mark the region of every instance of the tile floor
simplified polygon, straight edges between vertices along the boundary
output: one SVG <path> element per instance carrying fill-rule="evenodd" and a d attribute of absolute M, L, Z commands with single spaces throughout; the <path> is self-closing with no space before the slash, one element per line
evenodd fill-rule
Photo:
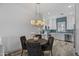
<path fill-rule="evenodd" d="M 74 52 L 73 43 L 63 41 L 56 39 L 54 41 L 53 48 L 52 52 L 53 50 L 53 56 L 74 56 Z M 21 55 L 21 51 L 17 52 L 13 54 L 10 55 L 14 56 L 20 56 Z M 50 52 L 49 51 L 45 51 L 44 54 L 46 56 L 50 56 Z M 27 53 L 23 55 L 23 56 L 27 56 Z"/>

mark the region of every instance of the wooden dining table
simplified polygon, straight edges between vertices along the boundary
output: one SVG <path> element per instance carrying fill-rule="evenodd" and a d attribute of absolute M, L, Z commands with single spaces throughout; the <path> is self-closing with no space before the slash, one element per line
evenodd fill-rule
<path fill-rule="evenodd" d="M 35 40 L 33 39 L 28 39 L 27 42 L 32 43 L 40 43 L 40 45 L 43 45 L 47 43 L 49 41 L 47 40 L 42 38 L 42 39 Z"/>
<path fill-rule="evenodd" d="M 42 39 L 34 40 L 34 38 L 30 39 L 27 40 L 27 43 L 36 43 L 37 44 L 37 43 L 40 43 L 40 46 L 38 45 L 39 47 L 38 47 L 34 45 L 35 46 L 31 45 L 31 47 L 27 47 L 27 50 L 28 50 L 28 55 L 31 55 L 31 56 L 41 56 L 44 55 L 44 52 L 42 51 L 42 46 L 48 42 L 46 39 L 43 39 L 43 38 Z M 41 47 L 40 49 L 37 48 Z M 33 46 L 33 47 L 32 46 Z M 41 49 L 41 50 L 40 50 Z"/>

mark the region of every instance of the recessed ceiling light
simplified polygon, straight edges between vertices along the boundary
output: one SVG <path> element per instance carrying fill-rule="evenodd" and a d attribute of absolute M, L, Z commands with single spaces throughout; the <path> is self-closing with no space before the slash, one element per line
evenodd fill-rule
<path fill-rule="evenodd" d="M 68 8 L 71 8 L 73 6 L 69 5 Z"/>

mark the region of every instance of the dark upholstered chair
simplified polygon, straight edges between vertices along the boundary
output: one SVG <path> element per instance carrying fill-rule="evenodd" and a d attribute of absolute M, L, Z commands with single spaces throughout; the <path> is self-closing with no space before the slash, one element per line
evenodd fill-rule
<path fill-rule="evenodd" d="M 34 36 L 39 38 L 37 39 L 42 39 L 42 35 L 41 34 L 37 34 Z"/>
<path fill-rule="evenodd" d="M 52 49 L 54 41 L 54 37 L 50 36 L 49 35 L 47 44 L 43 45 L 42 48 L 43 51 L 50 51 L 51 56 L 52 54 Z"/>
<path fill-rule="evenodd" d="M 40 56 L 44 55 L 42 49 L 41 51 L 41 47 L 39 43 L 28 43 L 27 41 L 27 45 L 28 55 L 31 56 Z"/>
<path fill-rule="evenodd" d="M 22 51 L 21 56 L 22 56 L 24 51 L 27 50 L 26 39 L 26 37 L 25 36 L 21 36 L 20 38 L 22 49 Z"/>

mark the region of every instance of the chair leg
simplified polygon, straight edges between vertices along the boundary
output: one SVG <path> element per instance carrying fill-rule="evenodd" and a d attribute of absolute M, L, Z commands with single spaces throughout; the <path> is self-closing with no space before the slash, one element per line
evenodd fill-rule
<path fill-rule="evenodd" d="M 52 49 L 50 52 L 51 52 L 51 57 L 53 54 L 52 53 Z"/>
<path fill-rule="evenodd" d="M 21 57 L 23 54 L 23 50 L 22 48 Z"/>

